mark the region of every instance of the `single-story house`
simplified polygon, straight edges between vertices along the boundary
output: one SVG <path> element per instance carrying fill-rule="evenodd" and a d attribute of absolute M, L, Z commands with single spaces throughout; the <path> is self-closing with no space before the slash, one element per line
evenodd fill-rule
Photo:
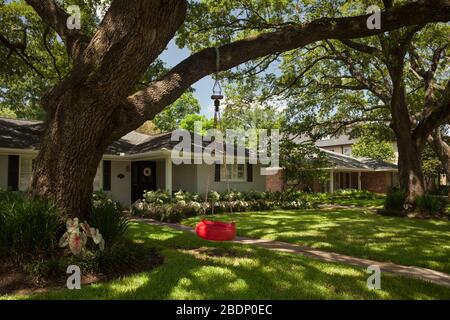
<path fill-rule="evenodd" d="M 102 190 L 110 194 L 113 199 L 127 206 L 142 197 L 144 190 L 152 190 L 161 189 L 170 192 L 181 190 L 203 194 L 208 190 L 212 190 L 221 192 L 229 189 L 241 191 L 266 191 L 266 176 L 261 175 L 262 166 L 248 164 L 227 164 L 229 170 L 225 170 L 225 165 L 189 164 L 174 165 L 171 160 L 171 151 L 179 143 L 171 140 L 171 133 L 164 133 L 152 136 L 132 131 L 108 147 L 98 168 L 94 183 L 94 191 Z M 30 185 L 33 159 L 38 155 L 40 137 L 44 129 L 43 122 L 34 121 L 0 118 L 0 189 L 8 189 L 24 191 L 28 189 Z"/>
<path fill-rule="evenodd" d="M 228 164 L 228 169 L 223 165 L 191 164 L 173 165 L 171 158 L 172 150 L 179 142 L 171 140 L 172 133 L 164 133 L 156 135 L 149 135 L 132 131 L 108 147 L 98 168 L 94 183 L 94 190 L 107 192 L 113 199 L 127 206 L 142 197 L 144 190 L 166 190 L 171 193 L 178 190 L 204 194 L 207 190 L 224 191 L 230 189 L 240 191 L 281 191 L 287 187 L 282 170 L 273 175 L 262 175 L 263 165 L 239 164 Z M 44 127 L 43 122 L 4 118 L 0 118 L 0 189 L 8 189 L 26 191 L 30 186 L 33 160 L 38 155 L 40 140 Z M 345 155 L 325 150 L 329 157 L 333 167 L 324 169 L 330 172 L 330 180 L 324 184 L 315 184 L 310 188 L 316 192 L 333 192 L 340 189 L 362 189 L 380 193 L 386 192 L 388 188 L 398 182 L 396 165 L 370 159 L 358 159 Z M 203 148 L 209 144 L 204 142 Z"/>
<path fill-rule="evenodd" d="M 397 165 L 384 161 L 367 158 L 356 158 L 341 153 L 330 151 L 326 149 L 320 148 L 321 151 L 325 153 L 330 164 L 330 168 L 321 168 L 329 174 L 329 178 L 325 183 L 315 182 L 310 185 L 304 185 L 300 188 L 306 187 L 314 192 L 323 192 L 332 193 L 338 190 L 350 189 L 365 190 L 377 193 L 386 193 L 392 187 L 399 185 Z M 277 175 L 267 177 L 267 185 L 270 190 L 281 190 L 286 188 L 290 183 L 283 178 L 282 170 Z"/>

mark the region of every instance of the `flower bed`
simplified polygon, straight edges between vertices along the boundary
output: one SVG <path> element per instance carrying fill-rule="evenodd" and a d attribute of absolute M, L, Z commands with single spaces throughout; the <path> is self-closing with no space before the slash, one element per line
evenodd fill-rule
<path fill-rule="evenodd" d="M 208 197 L 204 197 L 199 194 L 180 191 L 171 196 L 166 192 L 162 191 L 148 191 L 143 196 L 143 200 L 135 203 L 132 207 L 133 214 L 136 215 L 166 222 L 178 222 L 185 218 L 216 213 L 229 212 L 257 211 L 279 209 L 302 209 L 309 208 L 310 204 L 305 198 L 303 193 L 295 191 L 283 192 L 258 192 L 254 191 L 246 192 L 239 192 L 235 191 L 220 193 L 213 191 L 209 192 Z"/>

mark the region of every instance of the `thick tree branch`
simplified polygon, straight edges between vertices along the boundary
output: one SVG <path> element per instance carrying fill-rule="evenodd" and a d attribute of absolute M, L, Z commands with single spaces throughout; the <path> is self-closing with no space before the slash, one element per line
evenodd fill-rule
<path fill-rule="evenodd" d="M 84 34 L 81 30 L 73 29 L 71 30 L 67 28 L 67 22 L 70 16 L 59 6 L 55 0 L 26 0 L 27 3 L 34 8 L 37 13 L 46 24 L 56 31 L 63 40 L 67 48 L 69 56 L 75 59 L 80 55 L 86 47 L 89 41 L 89 37 Z"/>
<path fill-rule="evenodd" d="M 425 95 L 424 108 L 422 111 L 415 115 L 416 122 L 423 120 L 425 118 L 431 114 L 436 106 L 436 100 L 435 93 L 436 89 L 440 91 L 444 91 L 445 87 L 437 84 L 435 78 L 435 74 L 439 64 L 443 52 L 445 53 L 446 46 L 439 47 L 434 50 L 432 58 L 429 66 L 427 69 L 424 62 L 417 53 L 414 47 L 411 46 L 409 53 L 411 64 L 411 70 L 422 83 L 423 84 L 419 87 L 423 87 L 425 91 Z"/>
<path fill-rule="evenodd" d="M 428 111 L 428 115 L 427 113 L 422 121 L 421 120 L 413 132 L 413 138 L 418 141 L 422 142 L 425 141 L 435 128 L 449 121 L 450 119 L 450 80 L 449 80 L 443 93 L 440 101 L 438 105 L 433 109 Z"/>
<path fill-rule="evenodd" d="M 439 128 L 438 128 L 433 131 L 433 132 L 428 138 L 427 140 L 429 144 L 430 144 L 437 155 L 447 176 L 447 179 L 450 179 L 450 147 L 442 138 L 441 132 Z"/>
<path fill-rule="evenodd" d="M 100 26 L 82 56 L 80 69 L 94 70 L 86 81 L 94 87 L 103 88 L 107 87 L 113 89 L 108 93 L 112 99 L 123 99 L 129 95 L 149 66 L 161 53 L 184 21 L 187 8 L 186 0 L 114 0 L 104 18 Z"/>
<path fill-rule="evenodd" d="M 366 24 L 369 15 L 345 18 L 322 18 L 304 25 L 288 26 L 271 33 L 266 33 L 219 47 L 221 53 L 220 70 L 227 70 L 249 60 L 275 53 L 296 49 L 317 41 L 328 39 L 349 39 L 370 36 L 394 30 L 401 27 L 450 20 L 450 0 L 437 0 L 436 1 L 418 2 L 391 9 L 381 15 L 382 30 L 369 30 Z M 132 128 L 146 119 L 151 119 L 167 105 L 173 102 L 188 88 L 203 77 L 216 71 L 216 56 L 214 48 L 209 48 L 195 54 L 185 60 L 175 67 L 164 77 L 147 88 L 129 97 L 127 110 L 134 110 L 132 118 L 137 116 L 127 129 Z"/>

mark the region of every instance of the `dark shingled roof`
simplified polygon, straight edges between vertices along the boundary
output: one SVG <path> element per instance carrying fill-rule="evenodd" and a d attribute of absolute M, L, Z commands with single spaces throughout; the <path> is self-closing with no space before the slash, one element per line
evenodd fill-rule
<path fill-rule="evenodd" d="M 351 139 L 349 135 L 343 134 L 338 136 L 333 136 L 327 139 L 317 140 L 315 143 L 316 146 L 321 148 L 345 145 L 351 145 L 357 142 L 357 139 Z M 302 135 L 302 136 L 294 138 L 293 141 L 298 143 L 302 143 L 306 141 L 310 141 L 312 139 L 306 135 Z"/>
<path fill-rule="evenodd" d="M 42 122 L 35 121 L 19 120 L 3 118 L 0 118 L 0 148 L 25 149 L 38 149 L 40 141 L 40 138 L 44 129 Z"/>
<path fill-rule="evenodd" d="M 39 150 L 40 140 L 44 130 L 43 122 L 37 121 L 19 120 L 0 117 L 0 148 Z M 180 141 L 171 141 L 172 133 L 163 133 L 156 135 L 152 135 L 142 134 L 134 131 L 129 133 L 109 146 L 104 154 L 117 155 L 123 153 L 129 155 L 141 154 L 147 152 L 158 151 L 164 148 L 171 151 Z M 212 142 L 203 141 L 202 149 L 207 146 Z M 195 135 L 191 133 L 192 145 L 194 144 L 194 139 Z M 246 149 L 246 156 L 250 153 Z"/>
<path fill-rule="evenodd" d="M 339 168 L 350 169 L 373 170 L 387 171 L 390 170 L 396 170 L 399 168 L 395 164 L 384 161 L 367 158 L 355 158 L 342 154 L 323 149 L 321 149 L 327 156 L 329 160 L 335 167 Z"/>
<path fill-rule="evenodd" d="M 0 148 L 22 149 L 35 150 L 39 149 L 41 138 L 44 130 L 44 126 L 43 122 L 39 121 L 20 120 L 16 119 L 2 118 L 0 116 Z M 121 153 L 128 153 L 137 145 L 150 137 L 151 136 L 135 132 L 131 132 L 120 139 L 107 148 L 106 154 L 115 155 Z"/>

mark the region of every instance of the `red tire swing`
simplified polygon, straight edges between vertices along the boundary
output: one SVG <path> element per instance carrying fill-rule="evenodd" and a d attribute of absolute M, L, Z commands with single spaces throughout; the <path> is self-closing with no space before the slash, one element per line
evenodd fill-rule
<path fill-rule="evenodd" d="M 235 222 L 229 223 L 217 221 L 202 220 L 201 222 L 197 224 L 196 229 L 196 234 L 201 238 L 212 241 L 228 241 L 233 240 L 236 236 L 236 226 Z"/>
<path fill-rule="evenodd" d="M 236 228 L 236 224 L 234 222 L 230 223 L 218 221 L 211 221 L 204 219 L 195 227 L 197 236 L 203 239 L 211 241 L 229 241 L 233 240 L 236 236 L 237 229 Z M 211 98 L 214 102 L 215 109 L 214 122 L 214 126 L 216 129 L 218 120 L 220 117 L 220 101 L 224 98 L 221 91 L 221 87 L 217 77 L 213 89 L 213 94 Z M 220 69 L 220 55 L 219 50 L 220 49 L 216 48 L 216 54 L 217 74 Z M 209 183 L 209 177 L 208 179 L 208 185 Z"/>

